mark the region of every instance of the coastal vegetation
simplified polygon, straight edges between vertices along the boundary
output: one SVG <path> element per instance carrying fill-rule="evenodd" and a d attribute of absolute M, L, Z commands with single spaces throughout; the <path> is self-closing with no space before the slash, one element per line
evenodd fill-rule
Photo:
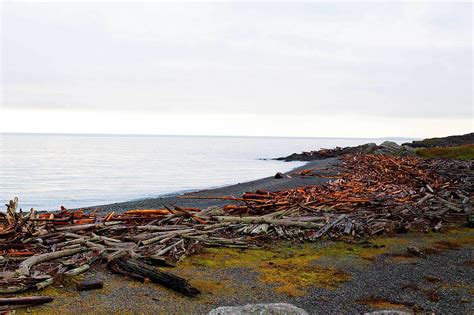
<path fill-rule="evenodd" d="M 474 145 L 470 144 L 472 145 L 468 145 L 449 147 L 430 147 L 420 148 L 416 149 L 416 153 L 420 156 L 424 158 L 444 158 L 457 159 L 470 160 L 474 159 Z"/>

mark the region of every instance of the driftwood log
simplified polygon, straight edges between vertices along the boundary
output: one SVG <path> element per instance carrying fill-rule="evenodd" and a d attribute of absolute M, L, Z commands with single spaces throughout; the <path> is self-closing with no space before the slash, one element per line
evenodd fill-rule
<path fill-rule="evenodd" d="M 53 298 L 52 297 L 44 296 L 32 296 L 28 297 L 22 297 L 4 298 L 0 298 L 0 306 L 4 306 L 23 305 L 37 305 L 52 302 Z"/>
<path fill-rule="evenodd" d="M 272 219 L 264 216 L 254 217 L 248 217 L 226 216 L 216 216 L 214 218 L 221 222 L 245 223 L 248 224 L 261 224 L 265 223 L 280 226 L 297 227 L 311 229 L 321 228 L 322 224 L 310 222 L 304 222 L 291 220 L 281 219 Z"/>
<path fill-rule="evenodd" d="M 19 275 L 29 275 L 31 267 L 42 262 L 59 258 L 66 256 L 71 256 L 84 250 L 81 248 L 75 248 L 73 249 L 68 249 L 60 251 L 47 253 L 31 257 L 20 263 L 19 268 L 15 272 Z"/>
<path fill-rule="evenodd" d="M 80 291 L 90 290 L 99 289 L 103 288 L 103 282 L 99 280 L 91 280 L 87 281 L 79 282 L 76 284 L 76 289 Z"/>
<path fill-rule="evenodd" d="M 194 297 L 198 295 L 200 291 L 189 284 L 185 279 L 170 273 L 159 270 L 151 266 L 134 259 L 130 259 L 126 260 L 121 258 L 115 260 L 116 264 L 122 269 L 129 273 L 133 273 L 148 279 L 155 283 L 160 284 L 173 290 L 183 294 L 189 297 Z"/>

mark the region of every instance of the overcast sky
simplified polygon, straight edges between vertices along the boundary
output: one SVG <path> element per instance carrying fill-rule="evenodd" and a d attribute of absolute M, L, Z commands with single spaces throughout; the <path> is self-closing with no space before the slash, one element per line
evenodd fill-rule
<path fill-rule="evenodd" d="M 90 1 L 79 4 L 70 2 L 41 3 L 2 1 L 2 122 L 0 132 L 25 132 L 134 133 L 292 136 L 333 136 L 374 137 L 393 136 L 424 137 L 473 132 L 472 29 L 472 4 L 459 2 L 369 2 L 197 3 L 98 3 Z"/>

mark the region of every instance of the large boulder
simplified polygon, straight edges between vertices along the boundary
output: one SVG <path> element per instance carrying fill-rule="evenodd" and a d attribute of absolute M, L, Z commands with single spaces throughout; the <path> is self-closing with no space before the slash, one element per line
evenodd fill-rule
<path fill-rule="evenodd" d="M 401 146 L 394 142 L 390 141 L 384 141 L 380 146 L 390 151 L 395 151 L 395 152 L 400 150 L 401 148 Z"/>
<path fill-rule="evenodd" d="M 208 315 L 288 315 L 309 315 L 306 311 L 291 304 L 283 303 L 272 303 L 268 304 L 249 304 L 242 306 L 227 306 L 219 307 L 210 311 Z"/>

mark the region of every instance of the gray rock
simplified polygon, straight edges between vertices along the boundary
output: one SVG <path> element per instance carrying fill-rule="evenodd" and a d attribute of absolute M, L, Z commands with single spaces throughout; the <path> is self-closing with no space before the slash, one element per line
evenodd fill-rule
<path fill-rule="evenodd" d="M 401 146 L 394 142 L 390 141 L 384 141 L 380 146 L 392 151 L 397 151 L 401 149 Z"/>
<path fill-rule="evenodd" d="M 285 175 L 283 173 L 279 172 L 277 172 L 274 177 L 276 179 L 286 178 L 285 177 Z"/>
<path fill-rule="evenodd" d="M 208 315 L 285 315 L 289 314 L 294 315 L 309 315 L 306 311 L 293 305 L 285 303 L 272 303 L 268 304 L 249 304 L 242 306 L 227 306 L 219 307 L 210 311 Z"/>
<path fill-rule="evenodd" d="M 368 313 L 364 313 L 364 315 L 410 315 L 414 313 L 408 313 L 403 311 L 395 310 L 378 310 L 380 311 L 376 311 Z"/>
<path fill-rule="evenodd" d="M 414 153 L 416 150 L 416 149 L 407 145 L 402 145 L 402 148 L 407 151 L 412 152 Z"/>
<path fill-rule="evenodd" d="M 286 174 L 284 174 L 280 172 L 279 172 L 275 174 L 274 178 L 277 179 L 286 178 L 290 178 L 292 177 Z"/>

